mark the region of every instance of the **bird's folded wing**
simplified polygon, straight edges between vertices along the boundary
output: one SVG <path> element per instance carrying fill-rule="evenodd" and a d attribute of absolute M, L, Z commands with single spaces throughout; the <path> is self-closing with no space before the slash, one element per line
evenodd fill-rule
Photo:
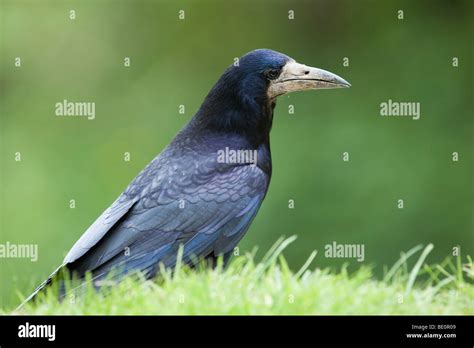
<path fill-rule="evenodd" d="M 135 203 L 137 199 L 127 199 L 122 194 L 108 209 L 104 211 L 86 231 L 74 245 L 66 256 L 63 263 L 70 263 L 82 256 L 102 238 L 122 217 L 127 214 L 130 209 Z"/>
<path fill-rule="evenodd" d="M 162 185 L 150 182 L 148 187 L 143 188 L 144 195 L 132 203 L 114 203 L 104 218 L 100 217 L 97 221 L 115 221 L 114 226 L 99 225 L 108 229 L 104 231 L 92 226 L 86 234 L 93 234 L 81 238 L 68 255 L 72 270 L 80 274 L 91 270 L 95 276 L 105 274 L 117 266 L 121 266 L 123 273 L 131 270 L 148 271 L 159 262 L 171 267 L 176 260 L 176 255 L 179 245 L 183 245 L 183 259 L 186 263 L 194 256 L 206 256 L 212 253 L 216 254 L 225 253 L 232 249 L 245 232 L 256 213 L 264 197 L 268 183 L 268 178 L 257 166 L 232 166 L 225 170 L 210 174 L 196 175 L 181 182 L 178 176 Z M 114 218 L 106 218 L 115 211 L 122 212 L 122 218 L 115 218 L 121 213 L 115 213 Z"/>

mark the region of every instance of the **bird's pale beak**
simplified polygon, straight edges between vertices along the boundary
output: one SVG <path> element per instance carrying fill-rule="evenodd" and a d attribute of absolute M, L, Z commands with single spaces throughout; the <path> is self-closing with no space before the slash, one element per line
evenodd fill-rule
<path fill-rule="evenodd" d="M 330 72 L 320 69 L 307 66 L 290 60 L 282 69 L 279 77 L 271 82 L 268 89 L 268 95 L 271 99 L 287 93 L 312 89 L 324 89 L 348 87 L 351 86 L 346 80 Z"/>

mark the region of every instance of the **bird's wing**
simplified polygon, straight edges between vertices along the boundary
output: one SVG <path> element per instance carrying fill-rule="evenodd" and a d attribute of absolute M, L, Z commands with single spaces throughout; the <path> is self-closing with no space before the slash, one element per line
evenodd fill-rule
<path fill-rule="evenodd" d="M 141 184 L 139 199 L 129 205 L 128 212 L 124 213 L 106 233 L 83 238 L 86 243 L 74 248 L 80 251 L 72 251 L 71 255 L 81 257 L 71 258 L 69 269 L 80 274 L 91 270 L 94 276 L 106 274 L 113 268 L 120 266 L 123 274 L 131 270 L 151 272 L 158 262 L 163 262 L 167 266 L 172 267 L 176 260 L 176 256 L 179 245 L 183 245 L 183 261 L 189 263 L 194 256 L 206 257 L 212 253 L 218 254 L 227 252 L 233 248 L 244 234 L 257 211 L 266 193 L 269 177 L 257 167 L 249 165 L 229 166 L 216 170 L 215 165 L 211 163 L 207 166 L 201 161 L 194 174 L 181 176 L 173 170 L 173 163 L 167 163 L 162 171 L 155 172 L 155 179 Z M 91 248 L 92 240 L 96 243 Z M 143 178 L 151 178 L 148 174 Z M 189 162 L 194 166 L 196 162 Z M 141 180 L 139 175 L 137 183 Z"/>
<path fill-rule="evenodd" d="M 117 199 L 109 208 L 102 213 L 73 246 L 66 256 L 63 263 L 70 263 L 76 260 L 82 256 L 102 238 L 120 219 L 124 217 L 135 203 L 137 199 L 129 199 L 125 196 L 121 195 Z"/>

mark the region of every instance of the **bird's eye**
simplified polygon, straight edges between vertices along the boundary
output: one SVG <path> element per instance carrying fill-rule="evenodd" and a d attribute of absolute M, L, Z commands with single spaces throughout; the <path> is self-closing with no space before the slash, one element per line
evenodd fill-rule
<path fill-rule="evenodd" d="M 265 75 L 268 80 L 273 80 L 275 79 L 279 76 L 280 72 L 279 70 L 275 69 L 269 69 L 271 70 L 267 70 Z"/>

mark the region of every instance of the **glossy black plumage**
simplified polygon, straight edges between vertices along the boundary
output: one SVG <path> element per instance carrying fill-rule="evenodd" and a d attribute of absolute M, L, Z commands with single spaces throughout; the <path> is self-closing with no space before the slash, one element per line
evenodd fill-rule
<path fill-rule="evenodd" d="M 274 101 L 267 97 L 268 80 L 265 73 L 268 69 L 280 69 L 289 60 L 288 56 L 269 50 L 256 50 L 241 58 L 238 66 L 231 65 L 208 94 L 201 107 L 193 118 L 163 151 L 137 176 L 117 199 L 91 226 L 76 243 L 66 257 L 62 266 L 80 278 L 87 272 L 91 272 L 97 285 L 114 268 L 114 278 L 118 279 L 132 271 L 141 271 L 147 278 L 156 275 L 160 261 L 167 267 L 173 267 L 176 261 L 178 248 L 183 244 L 183 262 L 190 263 L 203 258 L 213 259 L 222 254 L 226 261 L 248 228 L 266 195 L 272 172 L 269 138 L 273 115 Z M 257 165 L 246 163 L 217 163 L 217 152 L 225 148 L 256 150 L 258 155 Z M 38 288 L 36 292 L 49 282 L 51 278 Z"/>

